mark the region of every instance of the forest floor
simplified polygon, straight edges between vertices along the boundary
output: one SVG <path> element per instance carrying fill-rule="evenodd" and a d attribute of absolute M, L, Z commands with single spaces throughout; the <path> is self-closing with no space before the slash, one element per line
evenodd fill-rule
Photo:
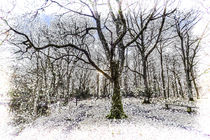
<path fill-rule="evenodd" d="M 210 115 L 207 99 L 199 100 L 196 104 L 201 108 L 190 114 L 186 112 L 186 108 L 180 107 L 172 107 L 172 109 L 167 110 L 163 103 L 159 102 L 148 104 L 142 104 L 140 99 L 133 98 L 124 98 L 123 100 L 124 110 L 128 116 L 128 119 L 120 120 L 108 120 L 104 117 L 109 113 L 110 107 L 110 99 L 101 99 L 95 100 L 95 99 L 79 101 L 77 107 L 73 101 L 63 108 L 56 105 L 51 106 L 51 115 L 46 117 L 39 118 L 32 123 L 27 125 L 25 129 L 20 133 L 16 133 L 15 129 L 5 125 L 0 127 L 0 135 L 4 137 L 4 140 L 42 140 L 42 139 L 47 140 L 140 140 L 190 140 L 210 140 L 210 118 L 209 113 Z"/>

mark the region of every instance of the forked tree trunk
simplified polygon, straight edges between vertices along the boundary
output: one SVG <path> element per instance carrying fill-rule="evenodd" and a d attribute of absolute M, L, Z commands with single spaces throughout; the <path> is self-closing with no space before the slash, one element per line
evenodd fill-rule
<path fill-rule="evenodd" d="M 122 102 L 122 98 L 120 92 L 120 80 L 121 74 L 119 70 L 119 64 L 115 62 L 112 62 L 111 72 L 113 85 L 113 89 L 112 104 L 110 112 L 109 116 L 108 114 L 107 117 L 109 119 L 120 119 L 127 118 L 127 116 L 124 112 Z"/>

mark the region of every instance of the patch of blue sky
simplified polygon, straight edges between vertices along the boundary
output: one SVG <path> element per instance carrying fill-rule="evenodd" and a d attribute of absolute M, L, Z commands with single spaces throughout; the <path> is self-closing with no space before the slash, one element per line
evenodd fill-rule
<path fill-rule="evenodd" d="M 50 25 L 50 24 L 52 20 L 52 15 L 50 15 L 42 14 L 41 16 L 41 20 L 48 25 Z"/>

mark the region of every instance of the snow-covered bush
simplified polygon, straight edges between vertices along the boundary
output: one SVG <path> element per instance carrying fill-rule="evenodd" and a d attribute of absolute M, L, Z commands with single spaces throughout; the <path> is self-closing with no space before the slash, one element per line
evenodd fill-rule
<path fill-rule="evenodd" d="M 10 98 L 11 98 L 9 103 L 10 111 L 12 112 L 13 116 L 13 121 L 15 125 L 18 125 L 22 123 L 29 123 L 33 116 L 34 108 L 34 99 L 32 97 L 30 92 L 22 92 L 17 90 L 13 90 L 9 92 Z"/>
<path fill-rule="evenodd" d="M 24 124 L 32 122 L 32 121 L 38 117 L 43 116 L 49 115 L 48 104 L 47 99 L 37 93 L 35 95 L 31 89 L 26 89 L 23 91 L 21 91 L 17 89 L 14 89 L 9 92 L 10 100 L 9 104 L 10 112 L 12 113 L 13 117 L 13 121 L 14 125 Z"/>

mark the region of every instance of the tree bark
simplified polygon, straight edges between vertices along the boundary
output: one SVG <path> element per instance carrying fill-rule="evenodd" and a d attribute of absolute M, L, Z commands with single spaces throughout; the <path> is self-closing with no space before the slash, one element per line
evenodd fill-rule
<path fill-rule="evenodd" d="M 196 92 L 197 98 L 198 100 L 200 97 L 199 90 L 198 89 L 195 78 L 194 73 L 194 71 L 192 69 L 191 75 L 194 86 Z"/>
<path fill-rule="evenodd" d="M 179 76 L 177 76 L 177 78 L 180 90 L 179 94 L 183 97 L 181 98 L 184 98 L 184 94 L 181 82 Z"/>
<path fill-rule="evenodd" d="M 194 101 L 193 97 L 192 88 L 192 83 L 190 77 L 190 73 L 189 69 L 186 69 L 186 78 L 187 86 L 187 90 L 189 101 Z"/>
<path fill-rule="evenodd" d="M 144 88 L 144 92 L 145 96 L 144 94 L 145 97 L 143 103 L 150 103 L 150 101 L 149 100 L 151 95 L 150 94 L 148 83 L 147 74 L 147 63 L 146 65 L 147 59 L 146 61 L 144 57 L 142 57 L 142 62 L 143 74 Z"/>
<path fill-rule="evenodd" d="M 122 102 L 122 98 L 120 92 L 120 80 L 121 74 L 119 70 L 119 63 L 114 61 L 112 62 L 111 63 L 111 67 L 112 65 L 111 69 L 112 81 L 114 87 L 113 88 L 112 104 L 111 108 L 109 116 L 108 114 L 107 117 L 109 119 L 120 119 L 127 118 L 127 116 L 124 112 Z"/>
<path fill-rule="evenodd" d="M 168 98 L 170 98 L 170 81 L 169 70 L 168 65 L 166 65 L 167 71 L 166 70 L 167 74 L 167 78 L 168 76 L 167 81 L 167 90 Z"/>
<path fill-rule="evenodd" d="M 160 49 L 160 57 L 161 71 L 161 77 L 162 83 L 163 93 L 165 100 L 167 98 L 166 93 L 165 79 L 164 74 L 163 62 L 163 58 L 162 49 Z"/>

